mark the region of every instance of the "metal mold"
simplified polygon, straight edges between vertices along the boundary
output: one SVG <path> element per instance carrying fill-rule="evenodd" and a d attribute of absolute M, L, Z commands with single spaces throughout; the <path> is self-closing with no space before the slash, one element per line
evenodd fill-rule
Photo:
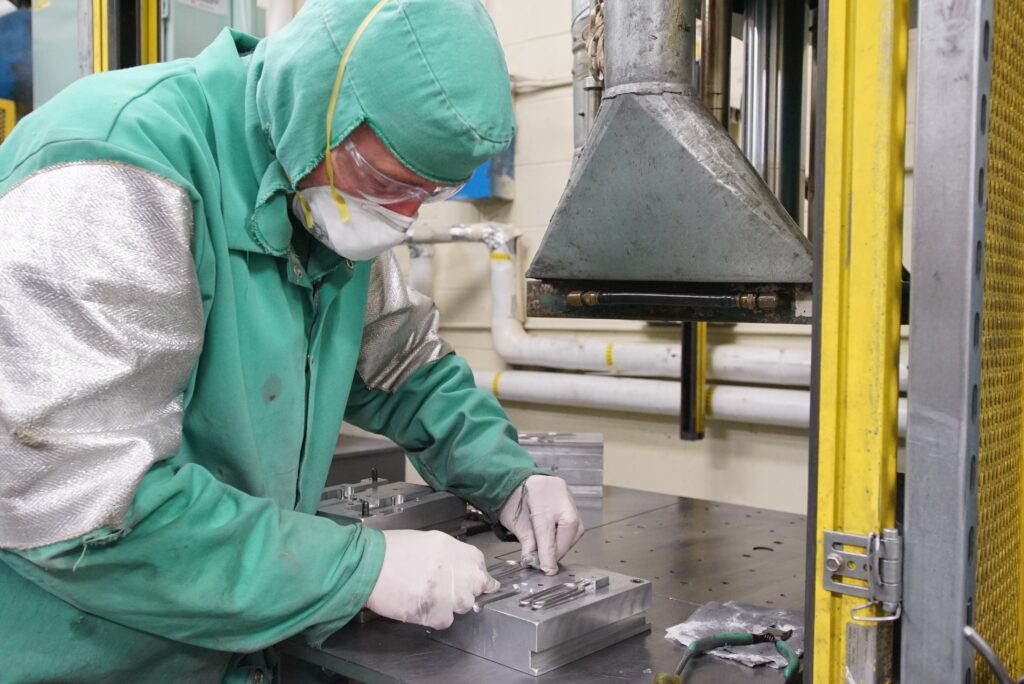
<path fill-rule="evenodd" d="M 603 435 L 595 433 L 572 433 L 536 432 L 519 434 L 519 443 L 534 459 L 539 466 L 548 468 L 557 476 L 565 480 L 578 505 L 585 505 L 589 507 L 600 507 L 603 494 Z"/>
<path fill-rule="evenodd" d="M 563 566 L 558 575 L 549 577 L 529 568 L 505 573 L 500 598 L 482 600 L 470 614 L 458 616 L 450 629 L 429 633 L 431 639 L 528 674 L 541 675 L 630 637 L 651 630 L 646 616 L 651 604 L 652 588 L 649 581 L 600 569 L 582 566 Z M 539 600 L 531 603 L 530 596 L 537 596 Z"/>
<path fill-rule="evenodd" d="M 361 524 L 378 530 L 410 529 L 417 530 L 439 530 L 453 534 L 460 533 L 466 510 L 465 502 L 450 493 L 435 491 L 429 487 L 402 482 L 390 482 L 385 479 L 372 477 L 353 484 L 342 484 L 326 488 L 323 492 L 317 514 L 341 524 Z"/>

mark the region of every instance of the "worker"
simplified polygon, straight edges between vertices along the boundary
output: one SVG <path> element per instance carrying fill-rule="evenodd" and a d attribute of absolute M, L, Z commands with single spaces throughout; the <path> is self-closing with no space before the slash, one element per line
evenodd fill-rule
<path fill-rule="evenodd" d="M 438 314 L 430 301 L 406 288 L 389 248 L 403 241 L 421 203 L 450 196 L 481 162 L 509 146 L 513 133 L 508 73 L 493 26 L 479 0 L 309 0 L 289 25 L 264 41 L 227 29 L 199 57 L 82 78 L 21 122 L 0 149 L 0 616 L 0 659 L 4 682 L 268 681 L 276 665 L 272 645 L 295 635 L 318 645 L 366 606 L 384 616 L 441 629 L 496 586 L 479 551 L 439 532 L 381 532 L 315 517 L 342 420 L 391 438 L 409 453 L 415 468 L 431 486 L 455 492 L 519 537 L 525 557 L 549 574 L 583 531 L 565 482 L 535 466 L 494 397 L 476 389 L 468 365 L 438 336 Z"/>

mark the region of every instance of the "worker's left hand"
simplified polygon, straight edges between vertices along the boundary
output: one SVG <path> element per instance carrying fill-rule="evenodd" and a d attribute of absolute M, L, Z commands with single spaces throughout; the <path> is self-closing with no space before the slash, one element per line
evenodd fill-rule
<path fill-rule="evenodd" d="M 524 562 L 539 568 L 549 576 L 558 573 L 558 562 L 580 538 L 584 532 L 574 500 L 564 480 L 558 477 L 542 475 L 535 475 L 526 479 L 509 497 L 500 514 L 499 521 L 520 540 Z"/>

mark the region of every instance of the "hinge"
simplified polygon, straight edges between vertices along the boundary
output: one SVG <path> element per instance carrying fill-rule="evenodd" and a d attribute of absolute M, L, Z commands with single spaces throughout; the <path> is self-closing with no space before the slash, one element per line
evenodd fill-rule
<path fill-rule="evenodd" d="M 829 591 L 864 598 L 866 603 L 851 610 L 851 619 L 864 622 L 882 622 L 898 620 L 901 614 L 902 586 L 902 537 L 897 529 L 884 529 L 881 535 L 875 532 L 864 535 L 857 535 L 825 530 L 824 537 L 823 587 Z M 877 617 L 858 616 L 858 611 L 878 604 L 888 615 Z"/>
<path fill-rule="evenodd" d="M 160 15 L 161 19 L 167 19 L 170 13 L 169 0 L 160 0 Z"/>

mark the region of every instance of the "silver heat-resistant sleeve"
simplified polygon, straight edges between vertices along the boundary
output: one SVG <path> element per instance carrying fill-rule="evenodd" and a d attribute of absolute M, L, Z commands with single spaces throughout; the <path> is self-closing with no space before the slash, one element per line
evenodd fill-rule
<path fill-rule="evenodd" d="M 193 220 L 190 199 L 180 186 L 136 167 L 110 162 L 78 162 L 53 166 L 32 175 L 0 195 L 0 548 L 29 548 L 73 538 L 122 521 L 142 477 L 153 463 L 176 452 L 181 443 L 182 395 L 203 345 L 203 315 L 191 247 Z"/>
<path fill-rule="evenodd" d="M 396 392 L 405 381 L 421 367 L 450 353 L 453 349 L 438 335 L 439 314 L 432 300 L 408 287 L 393 252 L 388 251 L 373 261 L 365 320 L 365 326 L 357 369 L 368 388 Z"/>

